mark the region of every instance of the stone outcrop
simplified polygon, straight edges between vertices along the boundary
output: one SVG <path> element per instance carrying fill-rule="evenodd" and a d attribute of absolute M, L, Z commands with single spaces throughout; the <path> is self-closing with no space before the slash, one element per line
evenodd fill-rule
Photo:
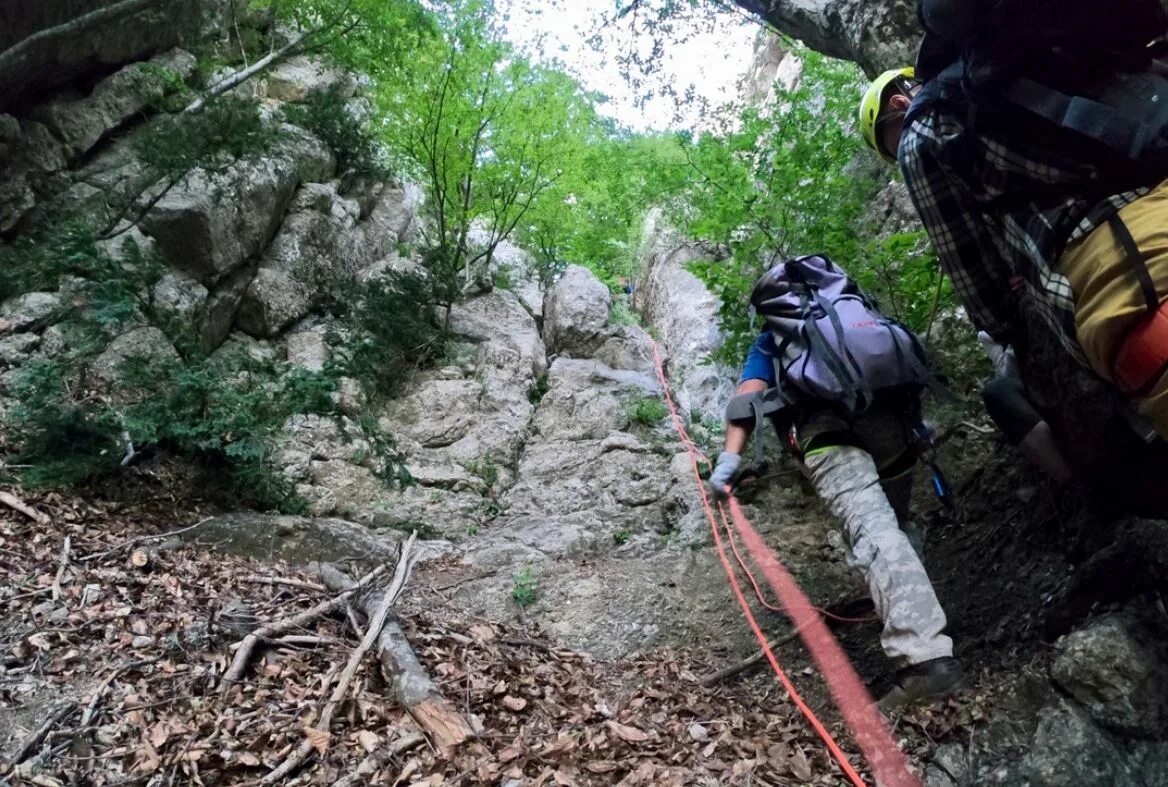
<path fill-rule="evenodd" d="M 854 61 L 861 65 L 869 74 L 914 62 L 919 31 L 913 0 L 877 0 L 873 2 L 858 0 L 734 0 L 738 6 L 761 17 L 780 31 L 816 50 L 833 57 Z"/>
<path fill-rule="evenodd" d="M 724 407 L 733 392 L 733 372 L 719 364 L 709 363 L 711 355 L 720 347 L 722 338 L 717 328 L 718 301 L 699 280 L 684 267 L 693 260 L 709 257 L 710 252 L 682 239 L 664 223 L 659 213 L 653 212 L 646 220 L 642 253 L 643 265 L 633 297 L 635 306 L 647 323 L 653 325 L 668 361 L 670 379 L 679 403 L 684 409 L 721 422 Z"/>
<path fill-rule="evenodd" d="M 1105 617 L 1059 640 L 1051 671 L 1053 680 L 1082 706 L 1094 721 L 1110 729 L 1140 736 L 1153 736 L 1165 729 L 1168 722 L 1168 671 L 1161 648 L 1142 643 L 1119 617 Z"/>
<path fill-rule="evenodd" d="M 124 63 L 146 58 L 179 45 L 202 30 L 221 26 L 226 19 L 226 8 L 231 1 L 243 5 L 239 0 L 96 0 L 92 2 L 43 2 L 39 0 L 15 0 L 0 8 L 0 91 L 0 112 L 51 88 L 106 72 Z"/>
<path fill-rule="evenodd" d="M 298 182 L 327 180 L 336 165 L 332 153 L 318 140 L 304 131 L 285 125 L 286 139 L 271 155 L 252 160 L 240 160 L 224 172 L 193 171 L 159 200 L 144 217 L 143 229 L 156 239 L 163 254 L 175 268 L 205 283 L 215 282 L 266 247 L 278 230 Z"/>
<path fill-rule="evenodd" d="M 550 351 L 554 353 L 577 354 L 586 355 L 593 349 L 608 321 L 612 305 L 612 297 L 607 288 L 588 269 L 578 265 L 570 265 L 563 273 L 547 297 L 544 308 L 545 333 Z"/>

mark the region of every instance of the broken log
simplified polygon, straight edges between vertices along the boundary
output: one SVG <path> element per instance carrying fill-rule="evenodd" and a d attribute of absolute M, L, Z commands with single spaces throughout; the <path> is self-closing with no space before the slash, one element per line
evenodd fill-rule
<path fill-rule="evenodd" d="M 397 703 L 411 715 L 439 751 L 447 752 L 476 736 L 468 721 L 442 694 L 421 665 L 398 621 L 390 617 L 381 629 L 376 645 L 380 669 Z M 356 589 L 353 580 L 337 568 L 325 564 L 319 566 L 320 577 L 326 586 L 335 593 Z M 372 621 L 383 601 L 384 592 L 372 591 L 357 599 L 357 605 Z"/>

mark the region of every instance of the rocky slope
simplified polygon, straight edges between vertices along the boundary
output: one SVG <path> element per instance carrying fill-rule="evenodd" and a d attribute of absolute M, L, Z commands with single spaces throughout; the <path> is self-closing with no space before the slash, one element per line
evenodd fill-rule
<path fill-rule="evenodd" d="M 649 224 L 634 304 L 646 327 L 612 324 L 612 295 L 586 268 L 572 267 L 545 293 L 528 273 L 523 250 L 504 246 L 498 255 L 512 271 L 513 289 L 475 289 L 452 308 L 449 325 L 457 339 L 440 362 L 412 376 L 391 400 L 370 400 L 348 380 L 335 393 L 343 415 L 295 414 L 278 430 L 273 455 L 280 472 L 309 504 L 304 518 L 227 511 L 191 535 L 197 542 L 273 561 L 383 560 L 411 529 L 421 532 L 430 559 L 418 572 L 438 593 L 424 601 L 429 613 L 455 619 L 484 617 L 537 626 L 556 643 L 608 659 L 679 644 L 740 656 L 752 647 L 712 548 L 686 456 L 661 408 L 650 334 L 656 335 L 673 391 L 702 447 L 717 449 L 716 423 L 733 384 L 733 372 L 707 362 L 718 343 L 713 300 L 683 266 L 701 252 L 654 219 Z M 1168 767 L 1165 733 L 1165 614 L 1154 598 L 1116 608 L 1047 649 L 1037 637 L 1042 605 L 1068 572 L 1058 512 L 1045 502 L 1045 488 L 983 436 L 955 428 L 945 456 L 968 507 L 959 521 L 944 517 L 922 492 L 918 504 L 928 528 L 929 564 L 951 616 L 959 651 L 978 678 L 975 692 L 936 714 L 910 718 L 908 735 L 933 787 L 963 784 L 1160 784 Z M 310 60 L 285 62 L 252 87 L 278 145 L 187 174 L 168 191 L 134 200 L 143 220 L 107 245 L 117 255 L 126 236 L 164 259 L 167 272 L 144 297 L 166 321 L 135 320 L 91 361 L 93 378 L 116 388 L 124 358 L 180 356 L 170 332 L 177 322 L 209 352 L 232 346 L 292 369 L 318 370 L 349 350 L 325 304 L 336 278 L 367 280 L 385 269 L 418 268 L 409 251 L 419 224 L 417 190 L 404 183 L 341 178 L 334 151 L 305 129 L 285 123 L 279 109 L 330 85 L 352 94 L 351 80 Z M 96 71 L 60 72 L 70 87 L 0 118 L 0 150 L 8 175 L 0 186 L 0 232 L 13 239 L 64 207 L 79 210 L 97 225 L 115 224 L 122 204 L 146 185 L 136 138 L 157 101 L 195 71 L 195 59 L 167 39 L 112 58 Z M 747 510 L 819 606 L 864 620 L 863 589 L 845 564 L 843 544 L 822 508 L 791 473 L 767 479 Z M 24 367 L 63 352 L 69 336 L 56 319 L 77 298 L 78 282 L 63 280 L 0 302 L 0 396 L 9 391 Z M 842 13 L 834 3 L 814 13 L 857 22 L 840 47 L 876 62 L 891 56 L 871 43 L 870 14 L 896 17 L 902 9 Z M 381 480 L 368 438 L 392 437 L 414 484 L 396 488 Z M 847 647 L 867 677 L 883 672 L 872 627 L 840 626 Z M 800 669 L 806 658 L 791 644 L 782 653 Z M 354 438 L 358 419 L 375 430 Z M 784 631 L 783 617 L 774 614 L 767 624 Z M 759 695 L 772 685 L 759 677 Z"/>

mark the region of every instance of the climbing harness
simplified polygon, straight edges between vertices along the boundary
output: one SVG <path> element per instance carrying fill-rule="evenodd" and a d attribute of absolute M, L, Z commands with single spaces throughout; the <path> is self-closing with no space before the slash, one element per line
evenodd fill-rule
<path fill-rule="evenodd" d="M 823 676 L 834 699 L 872 770 L 876 783 L 882 787 L 921 787 L 921 782 L 908 768 L 907 760 L 892 738 L 886 722 L 880 715 L 862 682 L 816 610 L 776 556 L 745 517 L 735 498 L 731 496 L 728 501 L 729 518 L 756 565 L 776 594 Z M 692 468 L 717 552 L 739 606 L 773 670 L 793 701 L 819 736 L 850 782 L 856 787 L 867 787 L 866 783 L 849 761 L 838 744 L 802 698 L 780 665 L 746 599 L 726 552 L 722 534 L 706 491 L 698 464 L 701 453 L 690 439 L 670 393 L 657 345 L 653 341 L 652 346 L 657 376 L 679 438 L 688 451 Z"/>

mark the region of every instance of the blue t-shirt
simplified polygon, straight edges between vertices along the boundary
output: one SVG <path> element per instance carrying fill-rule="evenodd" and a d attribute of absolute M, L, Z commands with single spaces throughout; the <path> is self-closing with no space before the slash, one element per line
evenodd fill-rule
<path fill-rule="evenodd" d="M 777 352 L 772 333 L 768 330 L 763 330 L 749 350 L 738 384 L 753 379 L 763 380 L 770 386 L 775 385 L 776 381 L 774 366 L 774 357 Z"/>

